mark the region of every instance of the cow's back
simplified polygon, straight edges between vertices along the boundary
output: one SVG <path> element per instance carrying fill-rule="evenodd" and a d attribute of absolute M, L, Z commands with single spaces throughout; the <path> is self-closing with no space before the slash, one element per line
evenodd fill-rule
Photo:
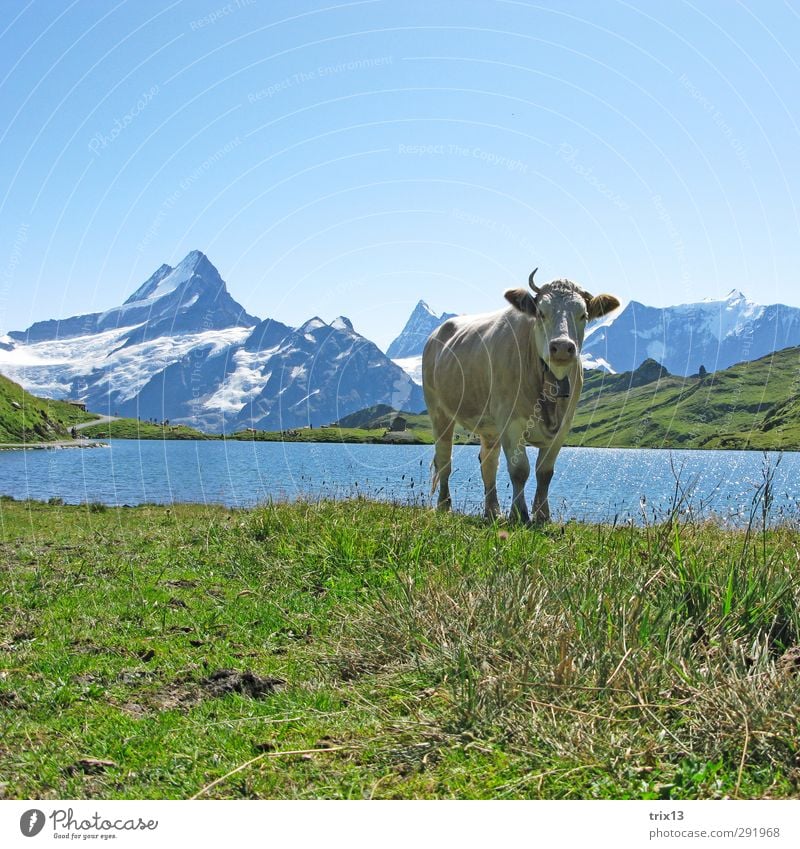
<path fill-rule="evenodd" d="M 457 419 L 468 428 L 478 430 L 491 418 L 491 411 L 498 399 L 520 395 L 522 369 L 530 342 L 530 320 L 512 308 L 486 314 L 455 317 L 447 320 L 431 334 L 424 348 L 422 364 L 423 389 L 430 414 L 444 413 Z"/>

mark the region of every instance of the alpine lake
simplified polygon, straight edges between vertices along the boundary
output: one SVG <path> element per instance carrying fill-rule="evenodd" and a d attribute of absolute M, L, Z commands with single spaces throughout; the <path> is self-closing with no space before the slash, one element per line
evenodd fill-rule
<path fill-rule="evenodd" d="M 137 505 L 141 504 L 203 503 L 245 508 L 276 501 L 365 498 L 417 505 L 431 505 L 429 466 L 434 452 L 431 445 L 326 444 L 220 441 L 109 440 L 106 447 L 86 449 L 11 450 L 0 452 L 0 495 L 41 501 L 58 500 L 66 504 Z M 743 527 L 753 520 L 795 524 L 800 516 L 800 452 L 768 453 L 747 451 L 563 448 L 549 494 L 553 520 L 643 524 L 663 520 L 672 511 L 700 520 L 710 519 L 722 525 Z M 451 486 L 454 510 L 466 513 L 482 512 L 483 490 L 479 469 L 477 445 L 454 446 Z M 502 509 L 509 509 L 511 489 L 502 457 L 497 482 Z M 536 484 L 532 474 L 526 490 L 529 502 Z M 529 449 L 532 464 L 536 449 Z"/>

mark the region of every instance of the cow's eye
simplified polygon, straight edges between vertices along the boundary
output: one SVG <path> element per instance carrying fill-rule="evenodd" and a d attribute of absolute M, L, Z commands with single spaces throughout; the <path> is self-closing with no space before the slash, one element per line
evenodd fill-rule
<path fill-rule="evenodd" d="M 588 316 L 586 313 L 582 313 L 580 316 L 580 320 L 584 322 L 588 321 Z"/>

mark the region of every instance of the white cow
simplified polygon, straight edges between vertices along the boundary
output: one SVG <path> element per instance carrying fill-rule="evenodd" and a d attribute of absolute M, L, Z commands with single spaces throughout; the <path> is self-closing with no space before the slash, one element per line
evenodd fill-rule
<path fill-rule="evenodd" d="M 454 426 L 458 423 L 481 437 L 480 463 L 485 492 L 485 515 L 495 519 L 499 513 L 496 483 L 499 453 L 502 447 L 513 487 L 512 519 L 530 522 L 523 489 L 531 471 L 525 445 L 537 446 L 536 476 L 537 486 L 532 510 L 535 522 L 549 521 L 548 491 L 556 458 L 570 429 L 584 382 L 580 357 L 586 323 L 619 307 L 618 298 L 607 294 L 593 296 L 569 280 L 555 280 L 538 288 L 533 281 L 536 270 L 528 278 L 533 294 L 522 288 L 509 290 L 503 294 L 512 306 L 494 313 L 450 318 L 431 334 L 424 349 L 422 365 L 423 387 L 435 439 L 433 491 L 439 486 L 438 508 L 450 509 L 449 481 Z"/>

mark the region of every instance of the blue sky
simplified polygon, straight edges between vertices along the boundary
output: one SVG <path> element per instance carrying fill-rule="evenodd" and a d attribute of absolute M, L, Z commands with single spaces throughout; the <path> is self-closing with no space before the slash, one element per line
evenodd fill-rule
<path fill-rule="evenodd" d="M 800 4 L 785 2 L 493 2 L 489 0 L 368 0 L 350 3 L 249 0 L 18 2 L 4 0 L 0 31 L 0 331 L 23 329 L 33 321 L 107 309 L 120 303 L 163 262 L 175 264 L 192 249 L 201 248 L 219 269 L 233 295 L 251 313 L 296 325 L 316 314 L 329 321 L 344 313 L 362 333 L 384 346 L 398 333 L 418 298 L 438 311 L 473 312 L 500 308 L 503 288 L 523 284 L 535 264 L 541 280 L 567 276 L 589 289 L 660 305 L 724 296 L 734 286 L 756 301 L 800 304 L 799 123 Z"/>

